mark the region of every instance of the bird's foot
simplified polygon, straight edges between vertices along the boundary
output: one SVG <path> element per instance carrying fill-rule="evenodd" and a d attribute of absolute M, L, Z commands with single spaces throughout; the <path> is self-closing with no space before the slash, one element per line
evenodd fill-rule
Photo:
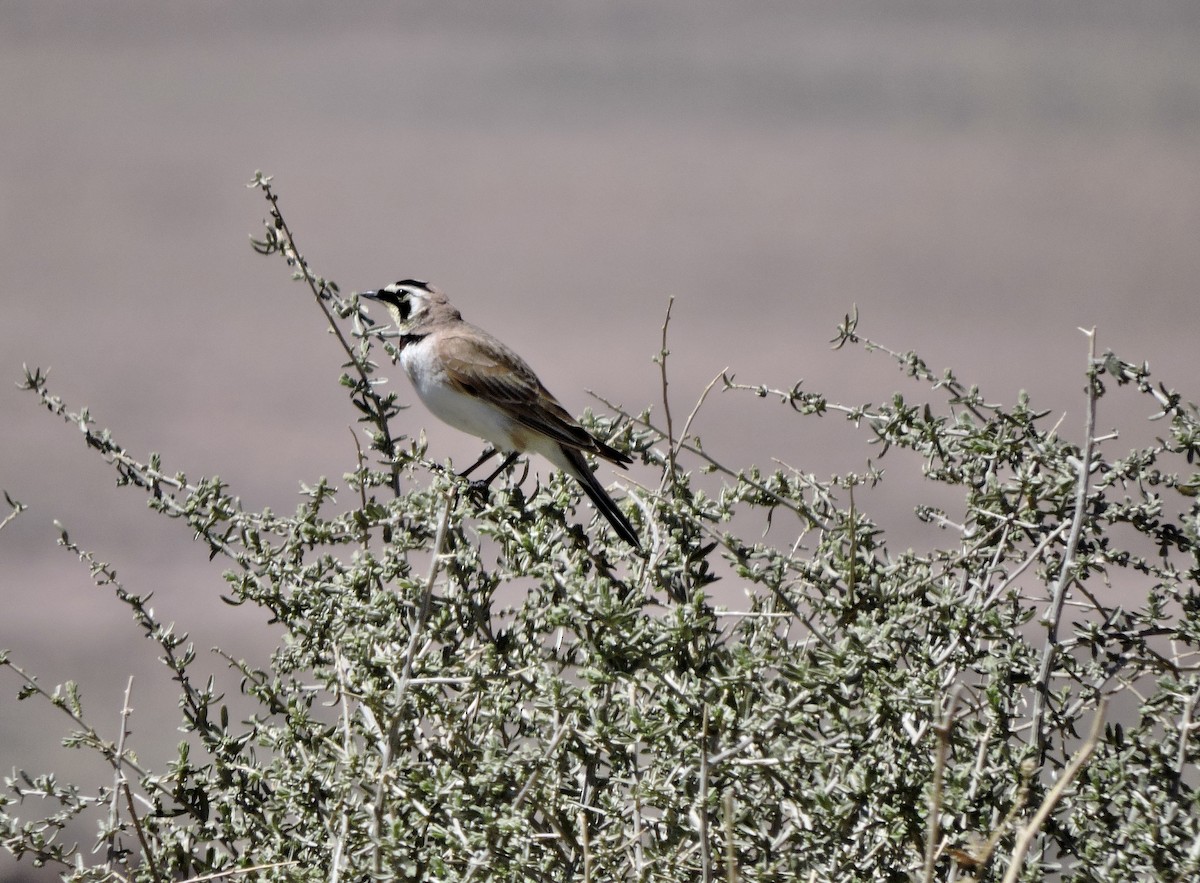
<path fill-rule="evenodd" d="M 468 481 L 467 490 L 467 495 L 473 500 L 478 503 L 483 503 L 487 500 L 491 482 L 486 479 L 476 479 Z"/>

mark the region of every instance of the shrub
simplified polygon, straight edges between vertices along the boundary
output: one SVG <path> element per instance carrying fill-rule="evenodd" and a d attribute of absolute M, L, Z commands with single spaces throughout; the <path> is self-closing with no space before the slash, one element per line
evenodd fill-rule
<path fill-rule="evenodd" d="M 285 257 L 325 314 L 347 359 L 341 379 L 360 417 L 365 448 L 342 482 L 356 502 L 339 511 L 328 481 L 307 485 L 295 515 L 246 511 L 224 483 L 167 471 L 158 455 L 134 458 L 84 410 L 72 413 L 34 369 L 23 385 L 68 424 L 163 516 L 182 521 L 224 566 L 229 601 L 267 610 L 284 632 L 267 669 L 228 657 L 231 675 L 255 712 L 236 721 L 216 680 L 196 675 L 196 649 L 64 532 L 61 539 L 128 608 L 178 684 L 185 740 L 165 770 L 139 767 L 124 737 L 108 741 L 90 722 L 72 684 L 48 691 L 3 653 L 24 698 L 39 697 L 65 712 L 76 728 L 66 741 L 91 749 L 113 769 L 113 785 L 92 796 L 49 775 L 13 774 L 0 801 L 0 835 L 9 851 L 77 879 L 181 880 L 248 874 L 259 880 L 696 880 L 1193 879 L 1200 871 L 1197 801 L 1200 490 L 1198 410 L 1150 377 L 1148 368 L 1090 352 L 1086 364 L 1087 429 L 1081 446 L 1059 437 L 1057 423 L 1023 396 L 1013 407 L 992 404 L 949 372 L 936 376 L 915 353 L 889 353 L 928 400 L 845 406 L 803 389 L 740 385 L 724 374 L 708 387 L 780 401 L 800 420 L 847 419 L 878 447 L 876 466 L 827 479 L 786 467 L 726 466 L 708 455 L 688 422 L 677 431 L 666 400 L 668 320 L 663 327 L 661 417 L 608 407 L 585 422 L 658 476 L 656 486 L 631 489 L 624 506 L 645 540 L 642 558 L 579 505 L 578 489 L 561 474 L 530 491 L 518 482 L 481 496 L 389 427 L 400 403 L 373 383 L 379 351 L 396 352 L 334 283 L 314 275 L 297 250 L 268 178 L 255 178 L 271 209 L 259 252 Z M 944 529 L 942 548 L 896 551 L 853 494 L 881 480 L 878 462 L 895 448 L 916 454 L 925 477 L 962 497 L 954 511 L 917 505 L 919 517 Z M 1097 408 L 1115 385 L 1149 402 L 1161 436 L 1121 455 L 1115 433 L 1096 435 Z M 77 817 L 95 817 L 103 858 L 89 867 L 62 834 Z M 746 590 L 740 611 L 714 603 L 715 580 Z M 834 341 L 877 351 L 848 314 Z M 1105 719 L 1106 700 L 1123 695 L 1123 721 Z"/>

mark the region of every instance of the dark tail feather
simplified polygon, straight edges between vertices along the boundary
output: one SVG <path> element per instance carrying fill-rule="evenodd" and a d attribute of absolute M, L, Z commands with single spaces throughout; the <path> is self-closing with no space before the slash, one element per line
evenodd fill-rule
<path fill-rule="evenodd" d="M 594 453 L 603 458 L 608 460 L 624 469 L 629 464 L 633 462 L 632 458 L 626 454 L 613 448 L 602 441 L 598 439 L 593 439 L 596 446 Z"/>
<path fill-rule="evenodd" d="M 563 452 L 575 470 L 574 475 L 595 507 L 610 523 L 618 535 L 637 550 L 641 550 L 640 541 L 632 525 L 597 480 L 589 468 L 582 454 L 576 449 L 563 446 Z"/>

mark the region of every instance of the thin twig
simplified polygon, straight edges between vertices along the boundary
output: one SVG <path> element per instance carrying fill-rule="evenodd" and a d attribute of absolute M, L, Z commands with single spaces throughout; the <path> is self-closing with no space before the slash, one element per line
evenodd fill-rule
<path fill-rule="evenodd" d="M 1015 570 L 1006 577 L 988 596 L 981 609 L 989 609 L 996 601 L 1024 572 L 1031 565 L 1040 558 L 1042 554 L 1049 545 L 1058 538 L 1067 527 L 1068 522 L 1061 522 L 1056 528 L 1044 537 L 1038 545 Z"/>
<path fill-rule="evenodd" d="M 589 823 L 586 810 L 581 808 L 577 814 L 577 820 L 580 830 L 580 842 L 583 860 L 583 877 L 584 883 L 592 883 L 592 854 L 590 846 Z"/>
<path fill-rule="evenodd" d="M 849 542 L 849 556 L 847 580 L 847 593 L 851 603 L 857 603 L 855 597 L 857 566 L 857 538 L 856 519 L 857 515 L 853 493 L 855 484 L 852 480 L 847 488 L 849 508 L 847 513 L 850 533 Z"/>
<path fill-rule="evenodd" d="M 1197 726 L 1193 719 L 1197 704 L 1200 699 L 1200 685 L 1198 685 L 1185 702 L 1179 726 L 1179 738 L 1174 775 L 1170 790 L 1172 796 L 1177 796 L 1182 780 L 1187 760 L 1187 750 L 1191 730 Z"/>
<path fill-rule="evenodd" d="M 975 558 L 976 554 L 990 542 L 998 531 L 1001 535 L 994 543 L 994 552 L 985 570 L 981 581 L 977 581 L 964 597 L 964 601 L 970 603 L 977 598 L 980 591 L 986 590 L 991 582 L 993 574 L 997 572 L 1001 561 L 1007 549 L 1012 524 L 1011 520 L 1005 520 L 983 533 L 982 538 L 976 533 L 977 539 L 969 553 L 964 547 L 958 560 L 966 562 Z"/>
<path fill-rule="evenodd" d="M 94 728 L 90 725 L 65 702 L 57 698 L 41 686 L 36 679 L 10 660 L 5 659 L 3 665 L 18 675 L 28 688 L 65 714 L 80 727 L 84 743 L 97 750 L 114 769 L 124 766 L 132 770 L 141 778 L 146 778 L 149 774 L 130 758 L 117 755 L 114 746 L 101 738 Z M 173 792 L 160 782 L 154 786 L 165 797 L 174 798 Z"/>
<path fill-rule="evenodd" d="M 987 422 L 987 417 L 968 399 L 968 391 L 958 381 L 936 375 L 919 359 L 914 360 L 915 354 L 896 352 L 868 338 L 862 338 L 852 332 L 845 339 L 863 343 L 867 351 L 877 349 L 887 354 L 913 376 L 927 381 L 933 384 L 934 388 L 943 387 L 951 393 L 952 403 L 962 406 L 982 422 Z M 853 321 L 857 325 L 857 309 Z M 839 343 L 836 349 L 843 345 Z"/>
<path fill-rule="evenodd" d="M 723 794 L 724 812 L 724 824 L 726 847 L 725 863 L 726 867 L 726 883 L 738 883 L 739 877 L 736 846 L 734 814 L 734 793 L 732 788 L 727 788 Z"/>
<path fill-rule="evenodd" d="M 669 414 L 667 415 L 668 425 L 666 439 L 667 443 L 669 471 L 665 472 L 656 496 L 656 500 L 661 500 L 662 493 L 665 488 L 669 476 L 673 481 L 676 473 L 679 451 L 686 449 L 690 451 L 691 447 L 685 444 L 690 432 L 690 428 L 700 409 L 715 385 L 724 377 L 729 368 L 725 368 L 710 381 L 701 393 L 686 420 L 682 431 L 678 439 L 673 441 Z"/>
<path fill-rule="evenodd" d="M 543 755 L 548 761 L 552 761 L 554 753 L 563 739 L 571 729 L 574 722 L 574 717 L 568 717 L 568 720 L 561 725 L 544 750 Z M 518 793 L 511 806 L 514 812 L 522 805 L 538 781 L 541 768 L 536 768 Z"/>
<path fill-rule="evenodd" d="M 278 206 L 278 198 L 271 186 L 271 177 L 256 173 L 255 180 L 248 186 L 260 188 L 271 205 L 272 215 L 278 231 L 282 232 L 284 241 L 277 246 L 286 259 L 299 267 L 299 272 L 313 294 L 328 323 L 330 330 L 334 333 L 362 382 L 363 395 L 374 407 L 372 422 L 379 428 L 383 443 L 383 451 L 391 463 L 391 486 L 394 493 L 400 496 L 399 465 L 396 461 L 395 444 L 388 425 L 387 410 L 382 398 L 375 392 L 366 367 L 343 332 L 326 303 L 330 296 L 311 274 L 306 260 L 298 249 L 293 235 Z"/>
<path fill-rule="evenodd" d="M 668 330 L 674 299 L 672 295 L 668 301 L 665 317 L 661 329 L 661 346 L 659 356 L 657 360 L 660 367 L 661 386 L 664 414 L 667 430 L 668 456 L 668 469 L 663 478 L 664 485 L 668 478 L 673 482 L 676 474 L 676 453 L 673 443 L 673 421 L 670 407 L 668 389 L 667 358 L 669 354 L 667 347 Z"/>
<path fill-rule="evenodd" d="M 699 448 L 681 439 L 678 443 L 678 448 L 700 457 L 715 471 L 741 481 L 772 500 L 776 505 L 789 510 L 807 522 L 811 517 L 794 503 L 760 482 L 753 481 L 745 475 L 728 468 Z M 620 417 L 630 422 L 644 426 L 665 439 L 667 435 L 649 420 L 630 413 L 616 404 L 590 390 L 590 395 Z"/>
<path fill-rule="evenodd" d="M 704 389 L 686 420 L 681 434 L 673 455 L 673 459 L 677 456 L 679 449 L 679 445 L 683 443 L 687 438 L 690 432 L 690 428 L 701 407 L 717 382 L 727 373 L 728 366 L 714 377 Z"/>
<path fill-rule="evenodd" d="M 366 479 L 367 469 L 365 465 L 365 457 L 357 435 L 352 427 L 348 427 L 353 439 L 356 450 L 358 469 L 361 511 L 365 519 L 368 503 L 366 489 Z M 369 538 L 369 532 L 364 525 L 362 533 L 361 545 L 366 548 Z"/>
<path fill-rule="evenodd" d="M 700 759 L 699 764 L 698 805 L 697 814 L 702 880 L 706 883 L 713 883 L 711 848 L 708 839 L 708 812 L 707 808 L 709 780 L 708 707 L 706 702 L 702 708 Z"/>
<path fill-rule="evenodd" d="M 626 487 L 626 497 L 632 499 L 643 514 L 644 522 L 650 529 L 651 535 L 651 541 L 648 545 L 653 550 L 660 549 L 661 535 L 656 516 L 656 510 L 661 498 L 656 496 L 654 506 L 650 506 L 640 495 L 630 488 Z M 643 562 L 637 578 L 638 583 L 649 573 L 649 558 L 645 558 Z M 643 490 L 649 490 L 642 486 L 638 486 Z"/>
<path fill-rule="evenodd" d="M 291 529 L 287 521 L 245 512 L 237 503 L 232 512 L 222 512 L 222 520 L 227 519 L 230 529 L 218 532 L 201 514 L 209 511 L 207 507 L 199 511 L 177 499 L 175 493 L 194 498 L 201 490 L 200 485 L 187 483 L 181 474 L 167 475 L 154 466 L 141 464 L 115 442 L 107 431 L 94 431 L 86 411 L 70 412 L 63 401 L 49 392 L 45 385 L 45 374 L 38 371 L 27 375 L 24 388 L 35 393 L 46 408 L 66 422 L 75 424 L 82 430 L 86 444 L 97 450 L 117 471 L 123 483 L 146 490 L 153 496 L 155 506 L 169 516 L 183 519 L 201 535 L 213 551 L 218 551 L 241 567 L 247 578 L 264 591 L 270 591 L 254 568 L 255 558 L 244 551 L 239 551 L 228 538 L 240 531 L 239 545 L 244 549 L 246 532 L 250 530 L 270 531 L 281 536 L 290 536 Z M 91 557 L 65 541 L 65 529 L 63 545 L 93 563 Z M 336 535 L 330 541 L 341 541 L 341 535 Z M 357 535 L 347 535 L 351 539 L 357 539 Z"/>
<path fill-rule="evenodd" d="M 450 486 L 436 532 L 430 569 L 423 590 L 421 604 L 405 655 L 401 675 L 401 680 L 397 687 L 397 700 L 402 699 L 410 680 L 418 643 L 430 611 L 434 584 L 440 572 L 448 530 L 449 517 L 456 503 L 458 492 L 458 484 Z"/>
<path fill-rule="evenodd" d="M 278 206 L 278 197 L 274 192 L 270 183 L 270 176 L 262 176 L 250 185 L 259 187 L 271 204 L 273 217 L 278 228 L 283 234 L 286 245 L 280 249 L 286 259 L 298 266 L 302 277 L 311 290 L 328 322 L 329 326 L 358 372 L 367 390 L 370 391 L 370 380 L 349 342 L 326 304 L 328 297 L 324 295 L 309 270 L 307 262 L 298 249 L 295 239 Z"/>
<path fill-rule="evenodd" d="M 346 681 L 346 665 L 336 641 L 333 648 L 337 688 L 342 711 L 341 720 L 343 732 L 343 752 L 348 763 L 353 749 L 353 740 L 350 725 L 350 712 L 348 698 L 348 689 Z M 341 826 L 331 851 L 331 855 L 329 883 L 338 883 L 348 831 L 351 809 L 347 805 L 342 813 Z"/>
<path fill-rule="evenodd" d="M 110 807 L 108 843 L 106 853 L 106 871 L 111 872 L 116 853 L 117 830 L 119 821 L 119 804 L 121 787 L 125 782 L 124 772 L 119 762 L 114 768 L 113 792 Z M 133 675 L 127 681 L 120 718 L 120 727 L 114 755 L 119 759 L 123 757 L 125 752 L 124 746 L 128 730 L 128 720 L 132 710 L 130 703 Z"/>
<path fill-rule="evenodd" d="M 635 878 L 640 881 L 644 879 L 645 857 L 644 853 L 643 836 L 641 773 L 639 766 L 641 747 L 640 738 L 636 735 L 630 754 L 632 769 L 632 802 L 633 830 L 632 834 Z M 628 685 L 629 694 L 628 701 L 628 708 L 637 708 L 637 687 L 634 680 L 630 679 Z"/>
<path fill-rule="evenodd" d="M 448 529 L 449 519 L 457 498 L 458 486 L 453 484 L 448 491 L 434 541 L 432 558 L 416 619 L 412 624 L 409 641 L 395 691 L 395 706 L 393 719 L 389 725 L 382 748 L 381 771 L 373 814 L 374 854 L 374 868 L 376 876 L 382 875 L 383 869 L 382 831 L 387 796 L 386 775 L 390 764 L 392 747 L 404 718 L 403 700 L 411 681 L 412 671 L 417 649 L 430 611 L 434 584 L 440 571 Z"/>
<path fill-rule="evenodd" d="M 933 779 L 930 792 L 923 881 L 929 883 L 933 882 L 936 859 L 939 852 L 940 830 L 940 819 L 944 782 L 944 773 L 950 749 L 950 737 L 953 729 L 958 701 L 962 688 L 962 684 L 957 684 L 951 692 L 943 720 L 940 724 L 933 727 L 937 740 L 934 758 Z"/>
<path fill-rule="evenodd" d="M 152 850 L 146 838 L 138 816 L 131 791 L 126 780 L 121 782 L 121 788 L 125 796 L 129 813 L 146 862 L 149 866 L 153 879 L 160 882 L 164 879 L 159 870 Z"/>
<path fill-rule="evenodd" d="M 1097 389 L 1095 349 L 1096 336 L 1093 328 L 1084 332 L 1089 341 L 1085 430 L 1075 501 L 1075 511 L 1065 548 L 1058 578 L 1053 589 L 1051 603 L 1046 615 L 1047 635 L 1033 697 L 1034 705 L 1031 717 L 1031 738 L 1039 759 L 1044 756 L 1046 741 L 1043 725 L 1053 663 L 1058 651 L 1058 629 L 1067 588 L 1071 581 L 1075 554 L 1086 516 L 1087 498 L 1095 436 Z"/>
<path fill-rule="evenodd" d="M 1031 821 L 1018 834 L 1016 843 L 1003 883 L 1016 883 L 1020 875 L 1024 861 L 1034 838 L 1041 829 L 1056 805 L 1094 751 L 1100 739 L 1107 703 L 1107 697 L 1101 699 L 1098 705 L 1090 732 L 1086 740 L 1064 769 L 1058 781 L 1045 798 Z"/>

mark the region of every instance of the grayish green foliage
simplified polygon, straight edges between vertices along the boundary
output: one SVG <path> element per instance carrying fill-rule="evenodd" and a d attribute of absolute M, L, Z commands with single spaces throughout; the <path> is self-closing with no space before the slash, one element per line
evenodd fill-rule
<path fill-rule="evenodd" d="M 210 679 L 186 636 L 167 629 L 109 567 L 61 537 L 133 613 L 179 686 L 184 739 L 177 760 L 161 771 L 138 767 L 127 745 L 102 739 L 69 684 L 47 692 L 4 655 L 24 697 L 52 702 L 72 721 L 67 743 L 93 751 L 115 770 L 114 793 L 85 794 L 51 776 L 13 775 L 0 799 L 0 836 L 8 850 L 77 879 L 176 880 L 254 866 L 254 880 L 812 880 L 1002 879 L 1019 854 L 1021 879 L 1195 879 L 1200 872 L 1200 820 L 1197 805 L 1200 492 L 1198 410 L 1150 379 L 1148 370 L 1107 355 L 1086 361 L 1089 414 L 1121 385 L 1149 404 L 1161 436 L 1146 448 L 1122 451 L 1116 438 L 1071 445 L 1027 399 L 1001 407 L 949 375 L 934 376 L 915 354 L 893 354 L 918 391 L 933 389 L 932 400 L 843 407 L 813 393 L 721 383 L 728 393 L 778 398 L 801 420 L 850 419 L 879 450 L 867 472 L 823 480 L 791 469 L 720 465 L 669 418 L 610 410 L 587 424 L 660 477 L 657 487 L 633 490 L 624 504 L 649 553 L 640 560 L 579 502 L 577 488 L 561 475 L 534 490 L 512 483 L 481 498 L 388 428 L 400 405 L 371 385 L 383 340 L 333 284 L 313 276 L 298 254 L 266 178 L 256 178 L 273 211 L 260 252 L 284 255 L 312 290 L 346 350 L 344 382 L 370 448 L 342 481 L 342 506 L 325 480 L 308 486 L 294 516 L 245 511 L 226 485 L 165 472 L 156 454 L 142 462 L 51 393 L 41 372 L 29 372 L 25 385 L 166 517 L 179 520 L 225 564 L 229 601 L 270 611 L 284 635 L 265 671 L 231 659 L 225 680 Z M 854 505 L 854 488 L 875 484 L 885 454 L 962 494 L 953 513 L 917 506 L 919 516 L 944 528 L 942 548 L 919 552 L 891 549 L 881 528 Z M 59 835 L 79 815 L 96 817 L 103 849 L 88 866 Z M 1111 713 L 1050 804 L 1044 802 L 1112 694 L 1123 694 L 1123 724 Z M 737 612 L 715 607 L 709 594 L 716 578 L 748 594 Z M 236 720 L 221 696 L 240 690 L 257 710 Z M 837 339 L 873 350 L 848 315 Z"/>

